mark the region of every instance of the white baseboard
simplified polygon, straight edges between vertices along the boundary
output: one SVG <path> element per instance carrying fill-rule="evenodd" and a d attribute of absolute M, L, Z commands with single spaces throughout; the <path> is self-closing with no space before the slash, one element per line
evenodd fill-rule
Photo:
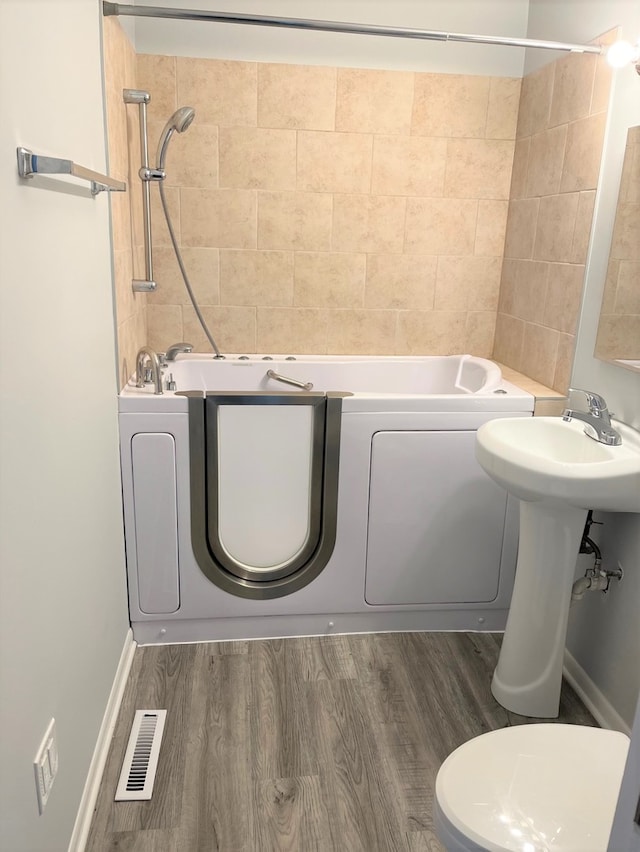
<path fill-rule="evenodd" d="M 84 852 L 90 828 L 99 789 L 110 745 L 137 643 L 133 640 L 133 633 L 130 628 L 127 633 L 107 704 L 96 742 L 69 846 L 67 852 Z"/>
<path fill-rule="evenodd" d="M 613 706 L 571 654 L 565 648 L 563 674 L 569 683 L 595 718 L 601 727 L 622 732 L 630 736 L 631 732 L 630 727 L 617 712 Z"/>

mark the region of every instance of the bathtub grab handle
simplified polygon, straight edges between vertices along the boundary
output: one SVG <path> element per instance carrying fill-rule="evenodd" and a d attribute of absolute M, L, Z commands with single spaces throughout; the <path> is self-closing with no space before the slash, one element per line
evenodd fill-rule
<path fill-rule="evenodd" d="M 303 382 L 293 378 L 284 376 L 271 369 L 269 369 L 266 374 L 267 377 L 302 389 L 306 391 L 309 391 L 313 389 L 313 382 Z"/>

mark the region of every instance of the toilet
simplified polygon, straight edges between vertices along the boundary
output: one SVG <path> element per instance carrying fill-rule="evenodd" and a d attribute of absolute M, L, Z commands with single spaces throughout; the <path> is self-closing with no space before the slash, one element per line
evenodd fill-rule
<path fill-rule="evenodd" d="M 435 832 L 448 852 L 597 852 L 606 852 L 629 745 L 629 738 L 623 733 L 584 726 L 560 724 L 529 724 L 510 727 L 486 733 L 466 742 L 449 755 L 440 768 L 435 785 L 434 814 Z"/>

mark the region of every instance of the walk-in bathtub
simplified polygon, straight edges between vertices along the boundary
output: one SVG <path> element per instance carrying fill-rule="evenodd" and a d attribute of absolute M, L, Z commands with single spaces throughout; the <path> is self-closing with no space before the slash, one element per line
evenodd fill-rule
<path fill-rule="evenodd" d="M 513 583 L 517 545 L 517 504 L 482 472 L 474 457 L 475 430 L 484 422 L 499 417 L 532 416 L 534 398 L 503 379 L 496 364 L 474 357 L 228 356 L 224 361 L 201 355 L 180 355 L 165 368 L 164 387 L 176 388 L 157 395 L 152 384 L 138 390 L 133 381 L 120 394 L 120 432 L 130 610 L 135 639 L 141 643 L 195 641 L 379 630 L 503 630 Z"/>

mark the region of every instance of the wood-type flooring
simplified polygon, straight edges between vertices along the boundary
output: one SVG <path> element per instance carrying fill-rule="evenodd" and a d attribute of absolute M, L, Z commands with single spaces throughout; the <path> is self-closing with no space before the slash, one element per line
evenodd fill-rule
<path fill-rule="evenodd" d="M 499 636 L 483 633 L 422 633 L 410 632 L 141 647 L 137 649 L 102 781 L 86 852 L 362 852 L 441 852 L 433 830 L 432 807 L 435 776 L 442 761 L 456 746 L 485 731 L 534 721 L 505 711 L 491 696 L 490 682 L 499 649 Z M 113 798 L 135 709 L 168 710 L 153 796 L 149 802 L 113 802 Z M 563 684 L 559 723 L 597 724 L 568 685 Z"/>

